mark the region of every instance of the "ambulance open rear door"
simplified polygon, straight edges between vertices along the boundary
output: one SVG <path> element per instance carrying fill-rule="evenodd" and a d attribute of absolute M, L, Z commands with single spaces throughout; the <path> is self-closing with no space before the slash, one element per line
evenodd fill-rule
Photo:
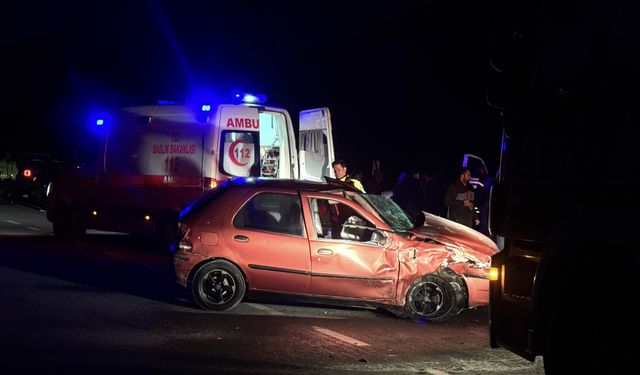
<path fill-rule="evenodd" d="M 334 149 L 331 122 L 329 109 L 325 107 L 316 109 L 307 110 L 300 112 L 299 123 L 299 167 L 300 169 L 299 178 L 303 180 L 320 181 L 324 181 L 323 176 L 335 177 L 330 163 L 334 160 Z"/>

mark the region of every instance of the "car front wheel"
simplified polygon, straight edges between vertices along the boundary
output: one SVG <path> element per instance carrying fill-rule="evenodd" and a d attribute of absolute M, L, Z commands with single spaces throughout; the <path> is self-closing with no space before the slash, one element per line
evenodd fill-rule
<path fill-rule="evenodd" d="M 231 309 L 237 305 L 244 297 L 246 286 L 245 280 L 242 273 L 236 266 L 229 262 L 222 260 L 216 260 L 202 266 L 196 273 L 193 278 L 192 285 L 193 293 L 195 301 L 203 308 L 209 310 L 222 311 Z"/>
<path fill-rule="evenodd" d="M 461 309 L 460 305 L 462 300 L 463 288 L 459 285 L 446 279 L 438 274 L 428 274 L 414 281 L 407 293 L 405 307 L 405 313 L 410 317 L 416 319 L 426 319 L 436 321 L 441 321 L 445 320 L 451 315 L 458 313 Z"/>

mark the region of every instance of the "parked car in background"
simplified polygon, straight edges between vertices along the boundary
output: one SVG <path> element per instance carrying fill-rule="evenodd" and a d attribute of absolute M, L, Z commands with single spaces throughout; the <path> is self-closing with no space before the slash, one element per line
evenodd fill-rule
<path fill-rule="evenodd" d="M 62 162 L 52 154 L 44 153 L 21 153 L 16 156 L 18 171 L 15 180 L 15 195 L 18 201 L 25 203 L 43 207 L 45 202 L 49 185 L 61 171 L 62 167 Z"/>
<path fill-rule="evenodd" d="M 354 188 L 337 182 L 325 183 L 276 179 L 235 178 L 224 182 L 189 205 L 180 214 L 180 240 L 173 245 L 175 273 L 179 284 L 191 289 L 195 300 L 201 307 L 211 310 L 228 310 L 237 305 L 249 290 L 364 302 L 375 307 L 384 307 L 401 316 L 417 319 L 443 320 L 465 309 L 487 304 L 488 298 L 490 257 L 499 250 L 490 239 L 474 230 L 426 212 L 417 224 L 390 199 L 381 195 L 363 194 Z"/>

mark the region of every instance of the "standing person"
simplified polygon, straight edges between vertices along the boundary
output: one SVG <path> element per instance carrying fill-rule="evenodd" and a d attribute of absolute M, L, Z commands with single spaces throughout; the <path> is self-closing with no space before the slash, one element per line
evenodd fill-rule
<path fill-rule="evenodd" d="M 345 160 L 337 160 L 331 163 L 334 170 L 335 175 L 338 180 L 345 182 L 350 184 L 361 191 L 361 192 L 366 193 L 361 182 L 356 179 L 350 177 L 347 172 L 347 166 Z"/>
<path fill-rule="evenodd" d="M 7 203 L 12 204 L 14 200 L 15 184 L 16 175 L 18 174 L 18 170 L 16 162 L 7 153 L 6 158 L 0 159 L 0 202 L 6 201 Z"/>
<path fill-rule="evenodd" d="M 371 174 L 364 179 L 363 184 L 366 190 L 370 194 L 374 194 L 379 195 L 382 193 L 383 185 L 383 175 L 380 168 L 380 160 L 373 160 Z"/>
<path fill-rule="evenodd" d="M 401 172 L 399 179 L 393 190 L 392 200 L 396 202 L 410 217 L 413 217 L 423 210 L 422 193 L 420 185 L 420 172 L 413 168 L 410 173 Z"/>
<path fill-rule="evenodd" d="M 431 187 L 434 177 L 426 172 L 420 174 L 419 184 L 421 199 L 422 207 L 421 205 L 421 210 L 436 214 L 431 208 L 429 203 L 433 198 L 433 193 L 429 190 L 432 190 Z M 439 199 L 440 204 L 444 199 Z"/>
<path fill-rule="evenodd" d="M 443 217 L 447 217 L 447 208 L 444 202 L 444 199 L 448 185 L 443 176 L 440 173 L 436 172 L 423 182 L 422 187 L 424 210 L 432 214 Z"/>
<path fill-rule="evenodd" d="M 448 217 L 449 219 L 472 228 L 475 220 L 478 225 L 474 209 L 474 193 L 469 183 L 471 179 L 471 171 L 467 168 L 463 168 L 460 172 L 457 179 L 449 186 L 446 193 L 444 202 L 448 209 Z"/>

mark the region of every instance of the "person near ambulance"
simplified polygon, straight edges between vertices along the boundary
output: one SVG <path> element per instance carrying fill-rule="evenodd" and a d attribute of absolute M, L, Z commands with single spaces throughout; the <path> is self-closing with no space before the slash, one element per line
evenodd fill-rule
<path fill-rule="evenodd" d="M 476 225 L 480 222 L 479 221 L 474 209 L 474 202 L 475 198 L 473 190 L 469 183 L 471 179 L 471 171 L 467 168 L 463 168 L 460 172 L 458 177 L 448 188 L 446 193 L 444 202 L 448 209 L 448 219 L 462 224 L 472 228 L 474 227 L 474 221 Z"/>
<path fill-rule="evenodd" d="M 347 166 L 345 160 L 334 160 L 332 164 L 336 178 L 341 181 L 350 184 L 365 194 L 364 188 L 361 182 L 357 180 L 350 177 L 347 172 Z"/>

